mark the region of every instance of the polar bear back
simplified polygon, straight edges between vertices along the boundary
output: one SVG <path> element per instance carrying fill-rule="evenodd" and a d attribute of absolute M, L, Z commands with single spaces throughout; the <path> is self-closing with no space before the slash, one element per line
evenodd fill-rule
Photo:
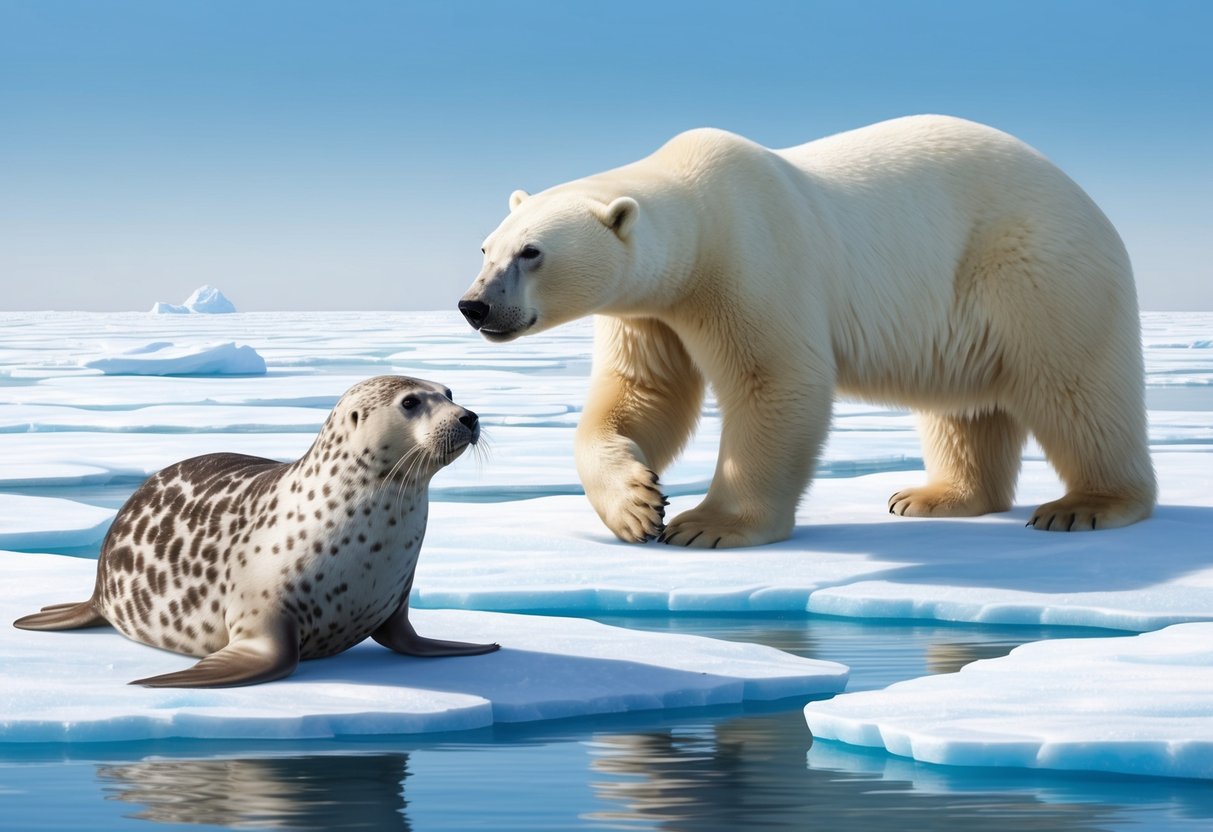
<path fill-rule="evenodd" d="M 1124 353 L 1125 378 L 1132 378 L 1137 309 L 1129 258 L 1113 226 L 1083 190 L 1038 151 L 997 129 L 945 116 L 915 116 L 897 119 L 773 152 L 723 131 L 695 130 L 671 141 L 676 156 L 708 158 L 701 187 L 730 195 L 728 252 L 776 251 L 778 263 L 800 263 L 798 279 L 771 287 L 774 297 L 802 313 L 806 325 L 829 327 L 842 390 L 868 397 L 943 403 L 938 397 L 960 396 L 966 407 L 980 406 L 973 395 L 992 391 L 991 376 L 1011 364 L 1039 368 L 1050 357 L 1033 349 L 1039 343 L 1070 361 L 1087 351 Z M 831 310 L 827 317 L 812 314 L 818 308 Z"/>

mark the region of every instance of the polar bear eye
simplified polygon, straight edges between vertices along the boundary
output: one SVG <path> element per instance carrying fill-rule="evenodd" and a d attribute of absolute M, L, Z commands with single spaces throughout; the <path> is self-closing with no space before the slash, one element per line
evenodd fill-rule
<path fill-rule="evenodd" d="M 538 258 L 542 255 L 539 249 L 531 245 L 527 245 L 520 251 L 519 255 L 520 259 L 533 260 Z"/>

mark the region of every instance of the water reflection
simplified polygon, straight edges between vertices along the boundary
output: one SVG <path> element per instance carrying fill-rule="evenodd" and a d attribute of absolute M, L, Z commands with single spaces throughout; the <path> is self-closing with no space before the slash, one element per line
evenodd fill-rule
<path fill-rule="evenodd" d="M 139 805 L 140 809 L 129 816 L 162 823 L 197 824 L 243 828 L 318 830 L 366 829 L 408 831 L 402 783 L 409 773 L 407 753 L 350 756 L 318 755 L 309 756 L 186 760 L 154 759 L 119 765 L 99 765 L 97 773 L 108 799 Z"/>
<path fill-rule="evenodd" d="M 606 824 L 626 823 L 687 832 L 707 832 L 753 828 L 844 830 L 971 830 L 979 826 L 985 832 L 1036 830 L 1097 830 L 1118 814 L 1116 808 L 1089 802 L 1047 802 L 1030 790 L 1010 791 L 993 787 L 966 793 L 925 793 L 911 780 L 892 779 L 884 772 L 806 766 L 806 754 L 813 742 L 798 711 L 703 725 L 694 730 L 596 736 L 591 747 L 592 786 L 599 798 L 619 808 L 585 817 Z"/>
<path fill-rule="evenodd" d="M 1007 643 L 1001 642 L 978 643 L 964 642 L 939 642 L 928 645 L 925 652 L 927 671 L 932 674 L 945 674 L 957 672 L 966 665 L 975 661 L 1002 657 L 1008 654 L 1014 647 L 1019 646 L 1018 642 Z"/>

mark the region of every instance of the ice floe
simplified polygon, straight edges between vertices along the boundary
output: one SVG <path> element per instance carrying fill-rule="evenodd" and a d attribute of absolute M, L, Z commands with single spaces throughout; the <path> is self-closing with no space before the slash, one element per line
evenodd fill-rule
<path fill-rule="evenodd" d="M 131 642 L 109 628 L 61 632 L 29 632 L 14 629 L 6 623 L 45 604 L 87 597 L 92 589 L 96 563 L 76 558 L 0 551 L 0 727 L 0 742 L 98 742 L 173 737 L 220 738 L 294 738 L 429 732 L 477 728 L 497 722 L 519 722 L 628 711 L 727 704 L 838 692 L 845 685 L 846 668 L 839 664 L 796 657 L 766 646 L 723 642 L 695 636 L 636 632 L 583 620 L 464 611 L 419 610 L 411 618 L 421 633 L 463 640 L 500 642 L 502 650 L 486 656 L 426 660 L 400 656 L 368 641 L 334 658 L 304 662 L 293 676 L 275 683 L 225 690 L 147 689 L 128 685 L 129 680 L 188 667 L 196 660 Z"/>
<path fill-rule="evenodd" d="M 1131 637 L 1049 640 L 1020 646 L 1005 657 L 974 662 L 953 674 L 925 677 L 895 684 L 884 690 L 846 694 L 805 707 L 806 718 L 815 738 L 885 748 L 891 753 L 926 762 L 950 765 L 1086 770 L 1213 780 L 1213 623 L 1190 623 Z"/>
<path fill-rule="evenodd" d="M 158 376 L 207 375 L 260 375 L 266 372 L 266 361 L 250 346 L 228 342 L 193 345 L 178 345 L 172 342 L 157 341 L 117 353 L 83 361 L 82 366 L 89 369 L 95 369 L 110 375 L 149 375 Z"/>
<path fill-rule="evenodd" d="M 885 473 L 817 481 L 798 513 L 798 527 L 789 541 L 741 551 L 689 550 L 653 543 L 643 546 L 621 544 L 612 537 L 583 498 L 570 496 L 500 504 L 433 503 L 426 549 L 439 556 L 422 559 L 418 574 L 418 604 L 504 610 L 806 611 L 851 617 L 918 618 L 987 623 L 1079 625 L 1143 631 L 1182 621 L 1213 619 L 1213 563 L 1208 554 L 1213 531 L 1213 487 L 1208 454 L 1175 452 L 1157 456 L 1163 498 L 1154 518 L 1127 528 L 1090 533 L 1054 534 L 1023 528 L 1035 505 L 1062 493 L 1055 476 L 1042 462 L 1028 462 L 1023 471 L 1015 510 L 977 518 L 922 519 L 891 517 L 884 508 L 887 495 L 922 478 L 922 473 Z M 694 506 L 698 495 L 672 499 L 670 514 Z"/>

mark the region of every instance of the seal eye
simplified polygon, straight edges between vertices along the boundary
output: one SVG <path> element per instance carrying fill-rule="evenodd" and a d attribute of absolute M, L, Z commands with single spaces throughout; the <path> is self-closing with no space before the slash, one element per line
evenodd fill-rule
<path fill-rule="evenodd" d="M 451 390 L 447 389 L 445 391 L 444 389 L 444 394 L 447 399 L 453 401 L 453 395 Z"/>
<path fill-rule="evenodd" d="M 411 410 L 417 407 L 420 403 L 419 399 L 414 396 L 406 396 L 401 402 L 400 406 L 405 410 Z"/>
<path fill-rule="evenodd" d="M 531 245 L 527 245 L 520 251 L 519 256 L 521 259 L 528 260 L 534 260 L 540 257 L 541 253 L 539 249 Z"/>

